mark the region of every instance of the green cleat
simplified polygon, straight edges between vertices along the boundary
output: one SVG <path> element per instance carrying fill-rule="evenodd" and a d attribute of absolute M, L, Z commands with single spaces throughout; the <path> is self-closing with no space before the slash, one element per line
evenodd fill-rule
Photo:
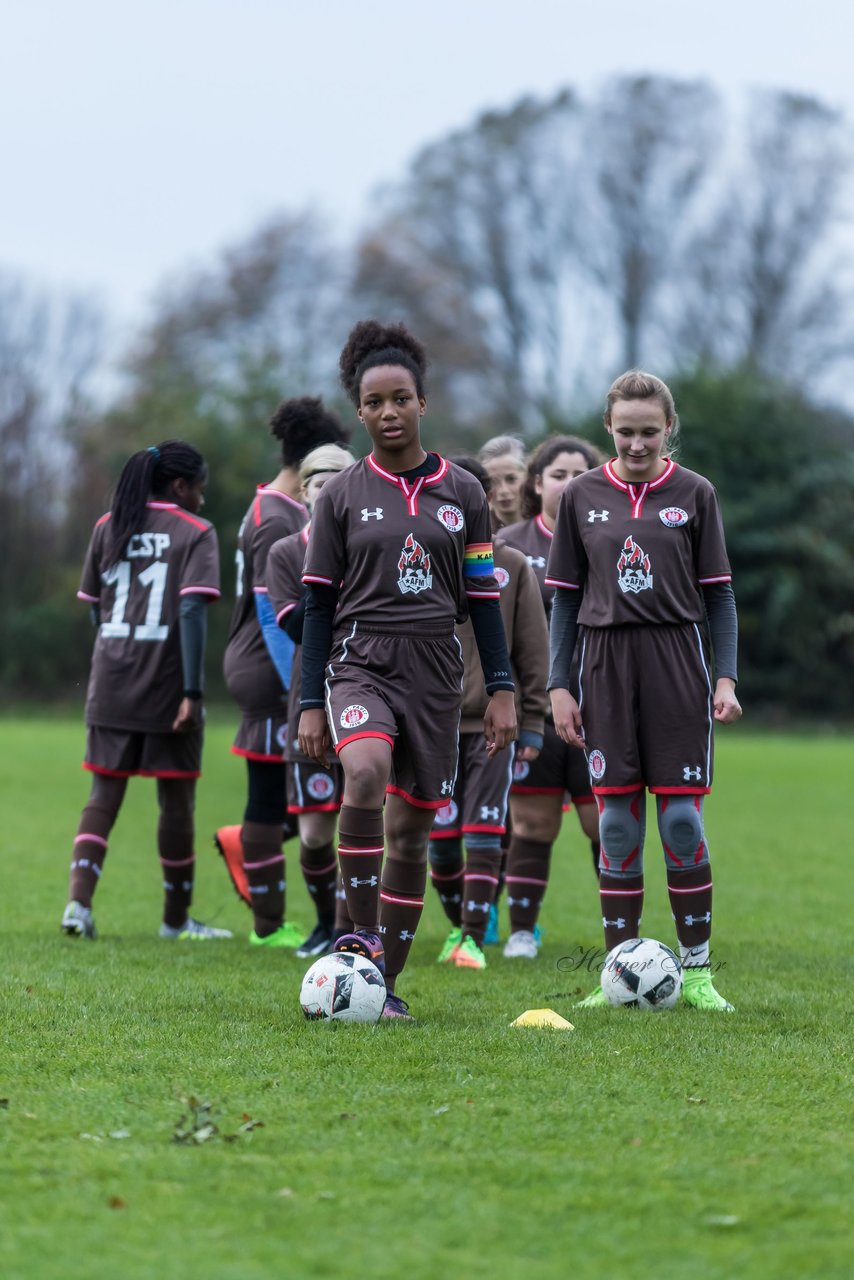
<path fill-rule="evenodd" d="M 586 997 L 575 1005 L 576 1008 L 598 1008 L 609 1007 L 609 1003 L 601 986 L 596 988 Z"/>
<path fill-rule="evenodd" d="M 455 927 L 450 932 L 447 937 L 437 958 L 437 963 L 446 963 L 455 959 L 455 953 L 461 942 L 462 936 L 461 928 Z"/>
<path fill-rule="evenodd" d="M 734 1006 L 718 993 L 712 983 L 710 966 L 700 966 L 683 969 L 683 980 L 682 995 L 685 1002 L 698 1009 L 725 1012 L 735 1012 Z"/>
<path fill-rule="evenodd" d="M 458 946 L 454 955 L 454 962 L 456 967 L 483 970 L 487 967 L 486 957 L 480 947 L 473 938 L 467 935 Z"/>
<path fill-rule="evenodd" d="M 297 949 L 301 946 L 305 938 L 305 930 L 299 925 L 292 921 L 287 921 L 272 934 L 261 937 L 253 930 L 249 936 L 250 945 L 256 946 Z"/>

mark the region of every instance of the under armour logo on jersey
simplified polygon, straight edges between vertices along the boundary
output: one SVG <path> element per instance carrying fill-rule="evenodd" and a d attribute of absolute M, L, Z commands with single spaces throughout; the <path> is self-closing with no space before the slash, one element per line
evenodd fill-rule
<path fill-rule="evenodd" d="M 684 918 L 684 923 L 689 926 L 700 924 L 711 924 L 711 911 L 707 911 L 703 916 L 686 915 Z"/>
<path fill-rule="evenodd" d="M 497 822 L 499 817 L 499 811 L 498 807 L 492 807 L 484 805 L 480 810 L 480 816 L 483 821 L 487 821 L 489 820 Z"/>
<path fill-rule="evenodd" d="M 490 902 L 478 903 L 470 900 L 465 903 L 466 908 L 469 912 L 478 911 L 488 914 L 490 910 Z"/>
<path fill-rule="evenodd" d="M 546 561 L 544 557 L 540 556 L 535 557 L 529 556 L 527 558 L 530 565 L 536 568 L 544 568 L 546 565 Z"/>
<path fill-rule="evenodd" d="M 602 921 L 604 927 L 612 927 L 622 929 L 626 927 L 626 920 L 623 918 L 618 918 L 615 920 L 609 920 L 603 916 Z"/>
<path fill-rule="evenodd" d="M 375 876 L 364 879 L 360 879 L 356 877 L 351 877 L 350 882 L 352 888 L 355 888 L 365 886 L 373 887 L 377 885 L 379 879 Z"/>
<path fill-rule="evenodd" d="M 609 511 L 603 509 L 602 511 L 588 510 L 587 523 L 593 523 L 597 521 L 606 522 L 609 520 Z"/>
<path fill-rule="evenodd" d="M 701 779 L 702 773 L 701 767 L 698 766 L 693 768 L 686 766 L 683 769 L 683 780 L 687 782 L 693 780 L 698 781 Z"/>
<path fill-rule="evenodd" d="M 361 511 L 361 522 L 366 522 L 372 518 L 379 520 L 383 520 L 383 508 L 379 507 L 371 511 L 370 509 L 364 507 Z"/>

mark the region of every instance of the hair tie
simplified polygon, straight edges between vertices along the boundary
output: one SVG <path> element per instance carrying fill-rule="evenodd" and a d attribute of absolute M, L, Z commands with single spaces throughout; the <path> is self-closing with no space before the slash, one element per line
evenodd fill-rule
<path fill-rule="evenodd" d="M 147 451 L 153 454 L 155 458 L 155 461 L 159 461 L 161 456 L 159 448 L 156 446 L 149 446 Z"/>

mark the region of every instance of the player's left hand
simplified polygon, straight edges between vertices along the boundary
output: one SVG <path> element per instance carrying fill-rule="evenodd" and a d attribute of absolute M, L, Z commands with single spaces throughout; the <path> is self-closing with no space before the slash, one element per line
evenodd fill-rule
<path fill-rule="evenodd" d="M 717 680 L 713 700 L 715 721 L 724 724 L 732 724 L 742 717 L 742 710 L 735 693 L 735 684 L 731 678 L 723 677 Z"/>
<path fill-rule="evenodd" d="M 508 690 L 498 690 L 491 697 L 484 716 L 484 735 L 487 746 L 487 755 L 490 759 L 498 752 L 506 748 L 517 737 L 517 726 L 514 693 Z"/>
<path fill-rule="evenodd" d="M 183 697 L 175 719 L 172 726 L 172 731 L 178 733 L 189 733 L 200 728 L 202 724 L 202 700 Z"/>

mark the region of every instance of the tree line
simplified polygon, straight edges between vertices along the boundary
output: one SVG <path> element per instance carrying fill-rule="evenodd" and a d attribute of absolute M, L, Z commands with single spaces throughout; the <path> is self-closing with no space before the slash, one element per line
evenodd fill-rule
<path fill-rule="evenodd" d="M 627 366 L 649 367 L 672 382 L 683 422 L 682 462 L 709 475 L 719 488 L 727 524 L 742 631 L 742 688 L 746 704 L 792 715 L 846 716 L 854 712 L 854 552 L 854 421 L 850 391 L 854 346 L 854 302 L 845 247 L 852 139 L 844 116 L 816 98 L 767 90 L 728 105 L 709 83 L 641 76 L 612 79 L 586 99 L 572 89 L 489 112 L 419 151 L 402 177 L 375 195 L 365 227 L 343 245 L 314 210 L 287 211 L 270 218 L 201 268 L 164 282 L 116 371 L 103 358 L 107 318 L 85 299 L 43 293 L 9 273 L 0 273 L 0 538 L 0 682 L 7 698 L 80 699 L 92 632 L 73 595 L 87 538 L 128 453 L 160 439 L 183 435 L 202 449 L 212 470 L 207 511 L 219 530 L 228 601 L 236 530 L 256 483 L 273 473 L 277 455 L 265 424 L 283 396 L 318 392 L 352 420 L 336 382 L 337 354 L 352 321 L 367 314 L 407 321 L 431 353 L 429 442 L 448 452 L 474 451 L 492 433 L 514 431 L 533 444 L 553 430 L 575 430 L 602 444 L 600 406 L 608 383 Z M 209 665 L 216 694 L 228 605 L 215 608 Z"/>

